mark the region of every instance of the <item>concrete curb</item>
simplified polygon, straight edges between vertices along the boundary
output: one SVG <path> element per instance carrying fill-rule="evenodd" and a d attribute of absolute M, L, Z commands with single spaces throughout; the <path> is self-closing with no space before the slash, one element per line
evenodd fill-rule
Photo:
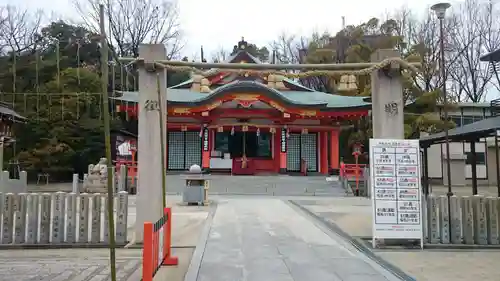
<path fill-rule="evenodd" d="M 40 249 L 96 249 L 109 248 L 109 243 L 60 243 L 56 244 L 0 244 L 0 250 L 19 250 Z M 124 248 L 126 244 L 122 243 L 116 243 L 116 249 Z"/>
<path fill-rule="evenodd" d="M 293 200 L 287 200 L 290 204 L 296 207 L 323 226 L 329 230 L 335 233 L 346 240 L 354 247 L 363 254 L 386 270 L 401 280 L 406 281 L 415 281 L 415 279 L 407 274 L 402 270 L 396 266 L 388 262 L 384 259 L 378 256 L 359 239 L 354 238 L 345 232 L 333 222 L 330 222 L 312 212 L 298 203 Z"/>
<path fill-rule="evenodd" d="M 288 193 L 284 192 L 277 192 L 273 191 L 267 192 L 246 192 L 230 191 L 225 192 L 209 192 L 209 197 L 210 195 L 217 196 L 267 196 L 272 197 L 289 196 L 293 196 L 316 197 L 314 196 L 323 197 L 337 197 L 340 195 L 337 193 L 320 191 L 322 192 L 295 192 L 297 193 L 291 192 Z M 182 196 L 182 192 L 167 192 L 167 195 L 173 195 Z M 344 193 L 340 194 L 344 196 Z"/>
<path fill-rule="evenodd" d="M 500 245 L 488 245 L 466 244 L 424 244 L 424 249 L 430 251 L 459 251 L 464 252 L 464 251 L 487 250 L 500 250 Z M 377 252 L 388 251 L 408 251 L 410 250 L 421 251 L 420 246 L 413 248 L 408 247 L 392 246 L 383 246 L 376 249 Z M 373 250 L 371 243 L 372 237 L 356 237 L 356 239 L 365 244 L 369 249 Z"/>
<path fill-rule="evenodd" d="M 214 201 L 211 207 L 198 241 L 194 251 L 188 268 L 185 276 L 183 281 L 197 281 L 198 276 L 205 250 L 207 241 L 209 236 L 213 221 L 217 208 L 217 202 Z"/>

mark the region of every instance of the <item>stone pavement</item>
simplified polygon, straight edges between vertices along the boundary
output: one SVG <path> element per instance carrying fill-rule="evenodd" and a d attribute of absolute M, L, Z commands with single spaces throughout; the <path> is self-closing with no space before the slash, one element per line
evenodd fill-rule
<path fill-rule="evenodd" d="M 6 281 L 10 280 L 29 281 L 100 281 L 109 280 L 109 250 L 105 249 L 65 249 L 63 250 L 20 250 L 0 251 L 0 281 Z M 117 250 L 117 274 L 118 280 L 128 281 L 127 280 L 135 281 L 140 279 L 141 267 L 140 255 L 142 250 L 127 250 Z"/>
<path fill-rule="evenodd" d="M 375 249 L 374 254 L 405 272 L 408 275 L 419 281 L 468 281 L 472 280 L 491 281 L 499 281 L 500 271 L 498 264 L 500 258 L 500 250 L 436 250 L 411 250 L 405 249 L 385 250 Z M 348 197 L 346 198 L 330 198 L 326 200 L 311 200 L 303 199 L 294 201 L 313 213 L 336 225 L 352 237 L 371 237 L 372 209 L 370 199 L 357 197 Z"/>
<path fill-rule="evenodd" d="M 359 252 L 355 248 L 338 236 L 331 233 L 326 229 L 314 223 L 299 210 L 281 200 L 273 198 L 245 199 L 237 199 L 233 198 L 227 200 L 221 199 L 215 214 L 201 262 L 198 274 L 194 274 L 197 281 L 233 281 L 242 280 L 251 281 L 255 280 L 264 281 L 334 281 L 338 280 L 347 281 L 386 281 L 399 280 Z"/>

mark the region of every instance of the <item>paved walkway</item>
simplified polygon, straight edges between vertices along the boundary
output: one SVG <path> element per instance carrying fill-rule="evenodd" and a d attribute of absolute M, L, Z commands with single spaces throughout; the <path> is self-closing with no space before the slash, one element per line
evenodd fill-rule
<path fill-rule="evenodd" d="M 264 199 L 239 199 L 221 200 L 214 218 L 197 278 L 198 281 L 236 281 L 240 280 L 253 281 L 336 281 L 340 280 L 345 281 L 386 281 L 399 280 L 360 253 L 344 240 L 334 234 L 328 235 L 305 216 L 297 211 L 288 204 L 278 199 L 268 198 Z"/>
<path fill-rule="evenodd" d="M 459 250 L 450 249 L 446 250 L 415 250 L 401 249 L 387 250 L 377 249 L 372 251 L 379 257 L 402 270 L 408 275 L 419 281 L 442 281 L 446 280 L 461 281 L 479 280 L 484 281 L 498 281 L 500 274 L 498 263 L 500 259 L 500 251 L 491 249 Z M 347 198 L 330 198 L 322 200 L 308 200 L 304 198 L 295 201 L 318 216 L 336 225 L 352 237 L 371 237 L 372 208 L 370 199 L 359 197 L 349 197 Z"/>

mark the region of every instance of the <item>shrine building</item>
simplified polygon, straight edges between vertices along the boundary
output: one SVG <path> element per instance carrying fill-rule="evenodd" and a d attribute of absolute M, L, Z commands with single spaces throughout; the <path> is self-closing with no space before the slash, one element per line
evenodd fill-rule
<path fill-rule="evenodd" d="M 207 172 L 225 172 L 233 174 L 293 173 L 302 172 L 306 166 L 308 173 L 337 174 L 339 167 L 339 137 L 342 121 L 355 120 L 368 115 L 372 103 L 365 101 L 366 97 L 337 95 L 316 91 L 302 85 L 297 81 L 276 75 L 261 75 L 245 73 L 229 73 L 222 70 L 209 70 L 205 76 L 193 75 L 191 79 L 169 88 L 167 92 L 167 169 L 171 171 L 184 171 L 194 164 L 198 164 Z M 118 111 L 126 113 L 133 120 L 127 123 L 137 125 L 137 112 L 138 92 L 119 92 L 113 99 Z M 246 51 L 247 43 L 243 39 L 238 45 L 238 51 L 225 62 L 234 63 L 263 63 Z"/>

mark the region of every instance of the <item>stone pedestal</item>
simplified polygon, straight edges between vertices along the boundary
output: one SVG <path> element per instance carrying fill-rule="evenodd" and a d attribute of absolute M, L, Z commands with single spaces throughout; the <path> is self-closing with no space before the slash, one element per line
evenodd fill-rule
<path fill-rule="evenodd" d="M 143 225 L 145 221 L 155 222 L 163 215 L 162 184 L 162 175 L 167 171 L 162 171 L 162 162 L 165 163 L 165 155 L 159 152 L 162 146 L 166 148 L 166 114 L 167 110 L 166 103 L 166 71 L 160 68 L 152 69 L 152 61 L 166 59 L 166 51 L 164 45 L 160 44 L 145 44 L 139 46 L 139 56 L 145 60 L 145 64 L 139 67 L 139 94 L 138 111 L 138 128 L 139 132 L 138 137 L 138 175 L 137 197 L 136 201 L 137 207 L 137 216 L 135 228 L 135 238 L 138 243 L 143 242 Z M 163 144 L 161 141 L 159 108 L 162 108 L 163 116 Z M 160 79 L 160 87 L 161 101 L 158 97 L 157 84 L 157 80 L 158 74 Z"/>
<path fill-rule="evenodd" d="M 450 158 L 451 184 L 453 186 L 466 186 L 465 167 L 466 164 L 465 161 L 466 158 L 464 154 L 450 154 Z M 443 170 L 442 168 L 443 174 L 443 185 L 446 186 L 448 185 L 447 168 L 447 163 L 446 165 L 447 158 L 446 154 L 443 154 L 443 164 L 442 162 Z"/>
<path fill-rule="evenodd" d="M 390 66 L 385 69 L 374 71 L 371 76 L 372 104 L 373 138 L 380 139 L 404 139 L 404 119 L 403 110 L 404 106 L 403 101 L 401 73 L 399 64 Z M 371 56 L 371 62 L 380 62 L 387 58 L 400 57 L 399 52 L 389 49 L 378 49 Z"/>

